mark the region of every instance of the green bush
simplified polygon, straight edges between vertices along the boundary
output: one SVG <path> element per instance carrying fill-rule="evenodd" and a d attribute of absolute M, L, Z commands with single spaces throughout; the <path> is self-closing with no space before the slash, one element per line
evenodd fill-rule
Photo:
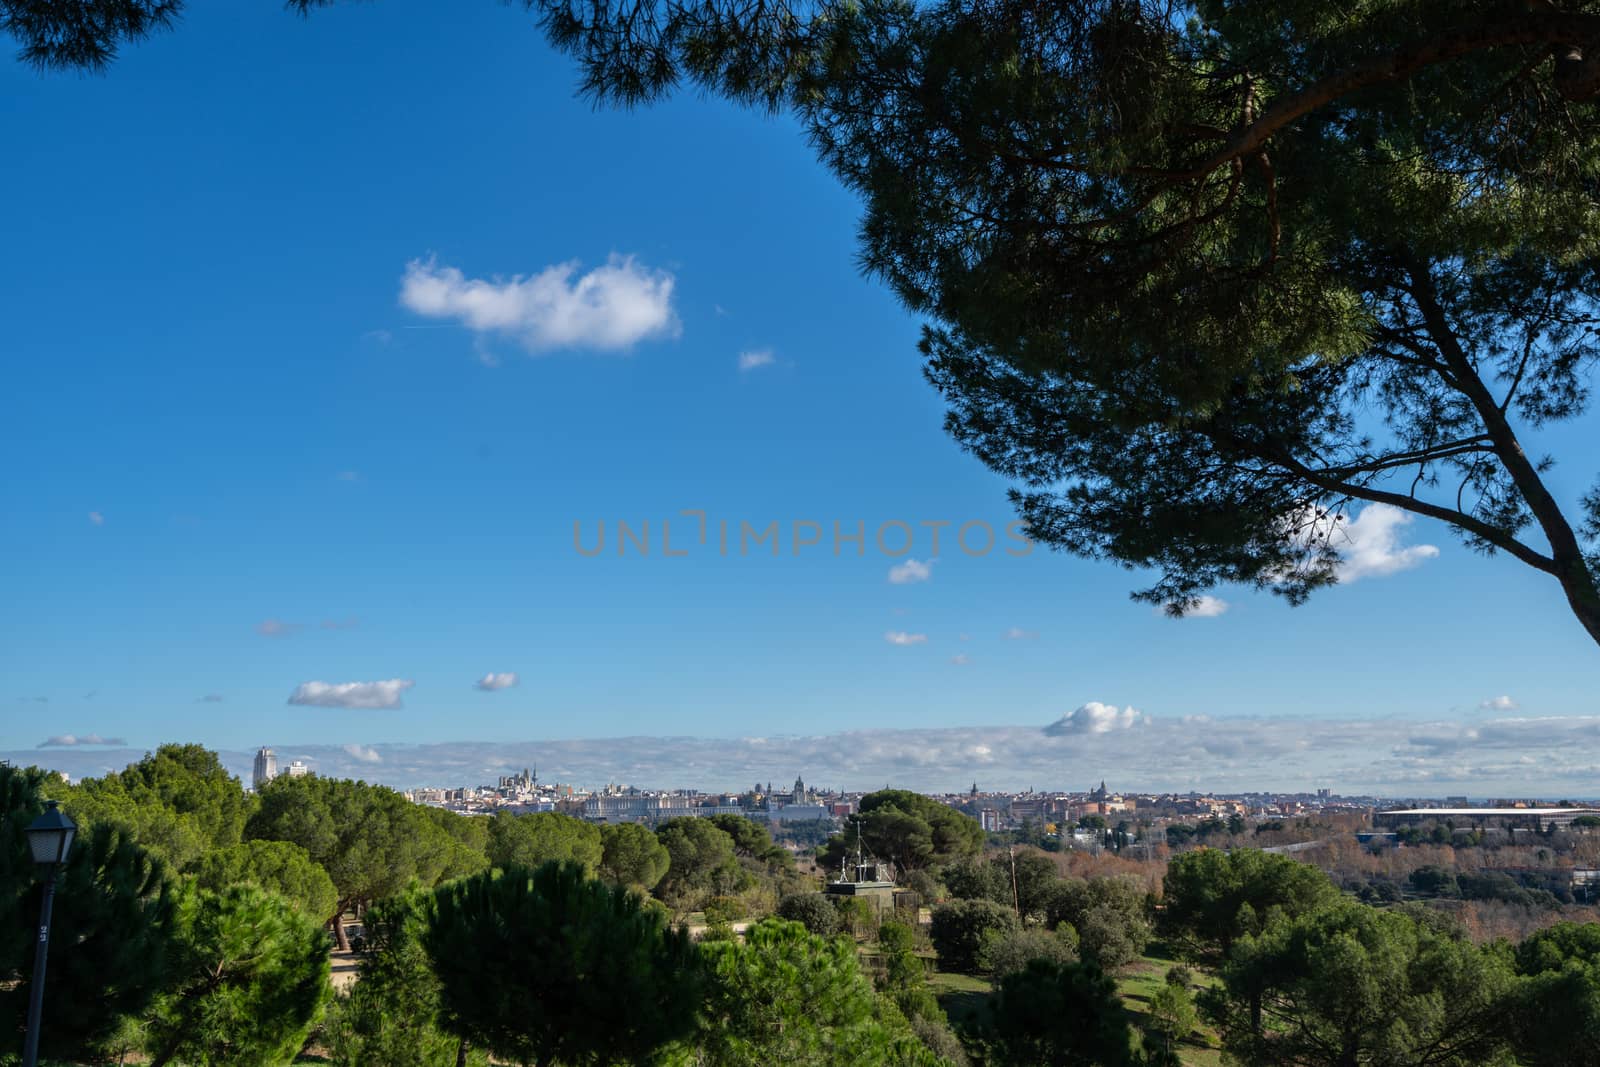
<path fill-rule="evenodd" d="M 1025 970 L 1030 962 L 1037 960 L 1060 964 L 1076 963 L 1077 954 L 1068 939 L 1038 927 L 990 930 L 986 935 L 980 955 L 980 965 L 998 981 L 1006 976 Z"/>
<path fill-rule="evenodd" d="M 813 936 L 832 937 L 839 931 L 840 915 L 838 908 L 822 893 L 813 892 L 788 895 L 780 900 L 776 915 L 786 920 L 800 922 Z"/>
<path fill-rule="evenodd" d="M 709 925 L 728 924 L 743 917 L 745 913 L 744 903 L 736 897 L 726 896 L 717 896 L 708 901 L 703 910 L 706 921 Z"/>
<path fill-rule="evenodd" d="M 1013 932 L 1019 925 L 1013 910 L 988 900 L 955 900 L 933 909 L 930 934 L 943 970 L 974 974 L 981 968 L 985 937 L 994 931 L 1003 934 Z"/>
<path fill-rule="evenodd" d="M 1084 959 L 1093 961 L 1105 971 L 1113 972 L 1129 964 L 1141 954 L 1144 945 L 1137 937 L 1137 933 L 1117 910 L 1107 905 L 1097 905 L 1086 914 L 1077 928 L 1079 939 L 1079 953 Z"/>

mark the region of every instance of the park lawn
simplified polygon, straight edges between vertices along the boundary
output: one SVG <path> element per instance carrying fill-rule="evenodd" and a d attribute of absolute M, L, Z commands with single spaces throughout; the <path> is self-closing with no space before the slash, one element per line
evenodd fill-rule
<path fill-rule="evenodd" d="M 1168 957 L 1156 947 L 1151 954 L 1141 957 L 1118 976 L 1118 990 L 1129 1016 L 1129 1023 L 1138 1033 L 1143 1033 L 1148 1023 L 1148 1007 L 1151 997 L 1163 983 L 1167 971 L 1176 961 Z M 1179 1045 L 1179 1056 L 1185 1067 L 1221 1067 L 1220 1043 L 1214 1031 L 1202 1022 L 1193 1036 Z M 1196 980 L 1201 985 L 1210 985 L 1216 980 L 1203 972 L 1196 971 Z"/>
<path fill-rule="evenodd" d="M 928 987 L 944 1010 L 951 1025 L 958 1033 L 974 1030 L 981 1025 L 993 992 L 991 983 L 986 978 L 947 972 L 934 972 L 927 977 Z"/>

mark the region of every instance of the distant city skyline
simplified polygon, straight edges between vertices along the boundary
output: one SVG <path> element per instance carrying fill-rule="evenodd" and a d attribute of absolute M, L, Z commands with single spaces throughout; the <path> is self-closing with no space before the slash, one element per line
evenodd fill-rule
<path fill-rule="evenodd" d="M 797 775 L 818 786 L 852 791 L 894 786 L 929 792 L 965 792 L 975 780 L 983 790 L 1088 790 L 1103 779 L 1119 790 L 1147 792 L 1231 791 L 1313 793 L 1324 787 L 1341 794 L 1401 797 L 1487 796 L 1594 797 L 1594 762 L 1600 723 L 1591 717 L 1535 718 L 1476 711 L 1470 721 L 1308 720 L 1296 717 L 1162 719 L 1131 708 L 1090 703 L 1043 726 L 1016 726 L 844 731 L 828 734 L 718 738 L 679 736 L 423 743 L 270 744 L 247 749 L 219 748 L 226 765 L 248 783 L 258 747 L 271 748 L 284 768 L 297 759 L 319 774 L 372 780 L 400 788 L 474 786 L 537 765 L 541 780 L 596 789 L 613 782 L 655 789 L 745 790 L 753 780 L 789 782 Z M 79 744 L 0 752 L 0 758 L 60 769 L 75 777 L 114 771 L 143 754 L 140 748 Z"/>

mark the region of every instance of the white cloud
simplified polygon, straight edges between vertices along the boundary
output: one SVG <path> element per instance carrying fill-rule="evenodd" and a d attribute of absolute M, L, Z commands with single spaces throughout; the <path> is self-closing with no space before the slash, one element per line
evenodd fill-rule
<path fill-rule="evenodd" d="M 1002 635 L 1005 640 L 1028 640 L 1035 639 L 1040 635 L 1035 631 L 1031 631 L 1016 627 L 1012 627 Z"/>
<path fill-rule="evenodd" d="M 415 683 L 411 680 L 392 679 L 372 682 L 355 682 L 332 684 L 319 681 L 301 683 L 288 698 L 288 704 L 353 709 L 391 709 L 402 707 L 401 697 L 404 691 L 413 687 Z"/>
<path fill-rule="evenodd" d="M 1401 530 L 1413 522 L 1413 516 L 1389 505 L 1373 504 L 1367 506 L 1355 519 L 1343 523 L 1341 530 L 1335 533 L 1333 543 L 1343 559 L 1339 572 L 1341 580 L 1354 581 L 1364 577 L 1386 575 L 1415 567 L 1425 560 L 1439 556 L 1439 549 L 1432 545 L 1401 546 Z M 1345 543 L 1340 544 L 1341 532 Z"/>
<path fill-rule="evenodd" d="M 938 560 L 933 559 L 923 562 L 913 558 L 909 558 L 903 562 L 890 568 L 888 572 L 888 581 L 893 584 L 908 584 L 928 581 L 931 577 L 932 567 Z"/>
<path fill-rule="evenodd" d="M 352 743 L 342 746 L 342 751 L 357 761 L 365 763 L 383 763 L 383 757 L 373 748 Z"/>
<path fill-rule="evenodd" d="M 1519 705 L 1510 695 L 1500 695 L 1480 702 L 1479 710 L 1506 712 L 1519 710 Z"/>
<path fill-rule="evenodd" d="M 1123 708 L 1091 701 L 1067 713 L 1043 730 L 1047 736 L 1059 736 L 1093 734 L 1103 734 L 1130 728 L 1145 718 L 1137 710 L 1130 706 Z"/>
<path fill-rule="evenodd" d="M 261 636 L 271 638 L 291 637 L 304 628 L 303 624 L 286 621 L 274 618 L 269 618 L 256 625 L 256 632 Z"/>
<path fill-rule="evenodd" d="M 210 703 L 220 703 L 225 701 L 224 695 L 213 693 L 208 693 L 199 698 L 197 702 Z"/>
<path fill-rule="evenodd" d="M 96 526 L 102 526 L 105 520 L 101 512 L 91 510 L 88 514 L 88 518 L 91 523 Z"/>
<path fill-rule="evenodd" d="M 1394 506 L 1376 503 L 1367 505 L 1354 519 L 1343 513 L 1318 512 L 1314 517 L 1303 514 L 1290 517 L 1290 522 L 1302 530 L 1297 536 L 1316 544 L 1324 540 L 1339 556 L 1336 572 L 1340 582 L 1352 582 L 1367 577 L 1385 576 L 1413 568 L 1439 555 L 1439 548 L 1430 544 L 1401 545 L 1402 530 L 1413 522 L 1414 516 Z"/>
<path fill-rule="evenodd" d="M 577 260 L 556 264 L 532 275 L 490 280 L 466 278 L 458 268 L 437 266 L 433 261 L 412 260 L 401 281 L 400 303 L 411 311 L 430 318 L 451 319 L 480 335 L 494 334 L 512 337 L 531 353 L 564 348 L 623 350 L 647 339 L 678 336 L 680 325 L 671 303 L 675 281 L 673 274 L 640 266 L 632 256 L 611 255 L 605 264 L 580 275 Z"/>
<path fill-rule="evenodd" d="M 336 478 L 338 480 L 348 482 L 360 481 L 360 473 L 354 470 L 345 470 L 337 473 Z"/>
<path fill-rule="evenodd" d="M 80 736 L 70 734 L 54 736 L 41 743 L 36 747 L 43 748 L 88 746 L 126 746 L 126 741 L 121 737 L 104 737 L 93 733 Z"/>
<path fill-rule="evenodd" d="M 968 665 L 971 661 L 969 656 L 964 653 L 959 653 L 951 657 L 950 661 L 953 665 L 962 666 Z"/>
<path fill-rule="evenodd" d="M 485 691 L 495 691 L 515 687 L 519 682 L 519 676 L 516 672 L 491 673 L 487 674 L 474 683 L 475 688 Z"/>
<path fill-rule="evenodd" d="M 775 361 L 775 354 L 769 349 L 745 350 L 738 355 L 737 363 L 740 372 L 748 372 L 759 368 L 773 365 Z"/>
<path fill-rule="evenodd" d="M 1209 595 L 1198 596 L 1194 604 L 1185 606 L 1181 615 L 1175 617 L 1188 618 L 1194 617 L 1203 618 L 1217 617 L 1228 611 L 1231 605 L 1223 599 Z M 1159 613 L 1174 617 L 1168 606 L 1162 606 L 1154 609 Z"/>
<path fill-rule="evenodd" d="M 888 643 L 899 646 L 908 646 L 926 643 L 927 639 L 925 634 L 900 631 L 887 631 L 884 636 Z"/>

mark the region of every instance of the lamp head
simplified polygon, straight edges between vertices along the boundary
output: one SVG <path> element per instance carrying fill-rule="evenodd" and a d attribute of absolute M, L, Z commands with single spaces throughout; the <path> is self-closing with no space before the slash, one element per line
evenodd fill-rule
<path fill-rule="evenodd" d="M 53 866 L 65 863 L 69 857 L 77 827 L 74 821 L 59 811 L 58 801 L 50 800 L 46 802 L 46 810 L 27 827 L 25 831 L 35 863 L 44 866 Z"/>

